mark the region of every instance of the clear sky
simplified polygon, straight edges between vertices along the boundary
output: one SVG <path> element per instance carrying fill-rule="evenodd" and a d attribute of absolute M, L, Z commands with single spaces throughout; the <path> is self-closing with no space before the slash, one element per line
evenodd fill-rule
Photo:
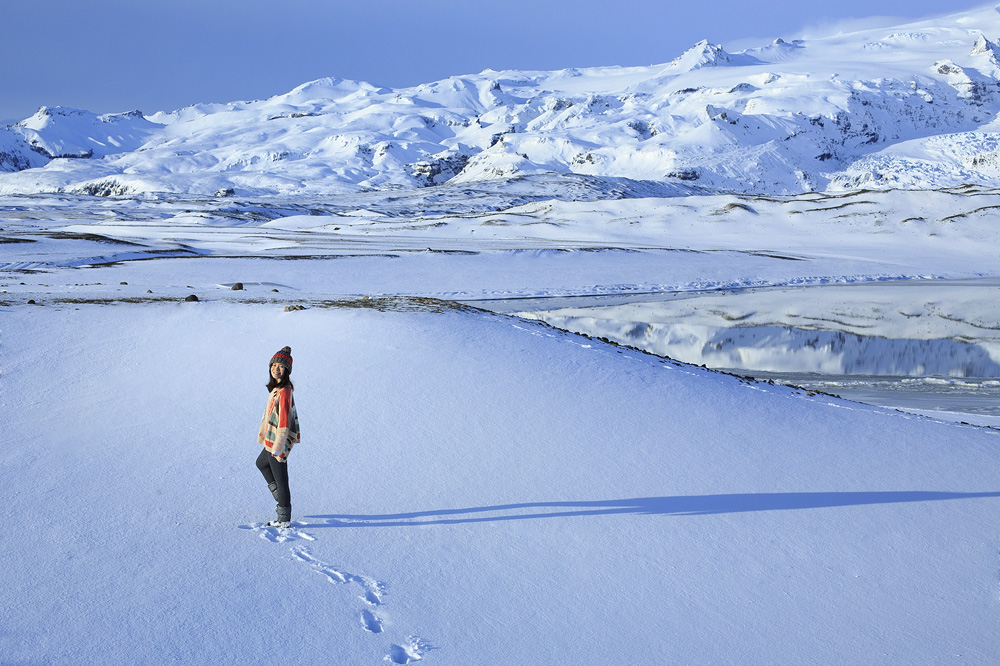
<path fill-rule="evenodd" d="M 687 2 L 664 0 L 506 0 L 490 3 L 461 0 L 42 0 L 35 2 L 11 0 L 2 7 L 4 34 L 0 44 L 0 121 L 11 122 L 30 116 L 40 105 L 77 107 L 101 113 L 138 109 L 146 113 L 179 108 L 190 104 L 264 98 L 287 91 L 304 82 L 326 76 L 363 80 L 390 87 L 402 87 L 486 69 L 555 69 L 604 65 L 647 65 L 668 62 L 703 38 L 735 50 L 766 43 L 777 37 L 789 39 L 807 36 L 844 20 L 877 16 L 915 19 L 987 5 L 982 1 L 898 0 L 841 0 L 821 3 L 786 0 Z"/>

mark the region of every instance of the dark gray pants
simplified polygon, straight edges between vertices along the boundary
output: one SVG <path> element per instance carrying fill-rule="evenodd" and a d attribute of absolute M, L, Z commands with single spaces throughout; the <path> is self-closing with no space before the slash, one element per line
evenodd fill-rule
<path fill-rule="evenodd" d="M 263 447 L 256 461 L 256 465 L 269 485 L 273 483 L 278 487 L 274 493 L 278 505 L 282 507 L 291 507 L 287 462 L 280 462 Z"/>

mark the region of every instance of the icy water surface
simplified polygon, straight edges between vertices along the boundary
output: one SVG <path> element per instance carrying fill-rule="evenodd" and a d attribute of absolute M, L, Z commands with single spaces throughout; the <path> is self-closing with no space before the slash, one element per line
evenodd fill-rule
<path fill-rule="evenodd" d="M 626 344 L 681 361 L 834 394 L 857 401 L 992 425 L 1000 422 L 1000 279 L 924 280 L 695 292 L 496 301 L 486 307 L 542 320 L 556 327 Z"/>

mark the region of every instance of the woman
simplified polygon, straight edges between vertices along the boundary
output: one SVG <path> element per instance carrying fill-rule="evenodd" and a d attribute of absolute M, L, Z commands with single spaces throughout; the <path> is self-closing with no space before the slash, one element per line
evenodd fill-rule
<path fill-rule="evenodd" d="M 269 522 L 269 526 L 289 528 L 291 516 L 291 505 L 287 466 L 287 457 L 294 444 L 300 441 L 299 423 L 293 397 L 293 386 L 289 378 L 292 368 L 291 348 L 286 346 L 271 357 L 268 384 L 269 398 L 259 430 L 258 441 L 264 448 L 256 460 L 256 465 L 265 479 L 277 503 L 277 520 Z"/>

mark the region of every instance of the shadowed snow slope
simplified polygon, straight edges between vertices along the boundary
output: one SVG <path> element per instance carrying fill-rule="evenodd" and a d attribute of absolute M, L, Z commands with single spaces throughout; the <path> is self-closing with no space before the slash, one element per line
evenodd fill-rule
<path fill-rule="evenodd" d="M 599 184 L 613 178 L 657 184 L 666 191 L 725 191 L 766 194 L 865 188 L 927 188 L 965 184 L 1000 185 L 1000 66 L 993 37 L 1000 33 L 1000 13 L 990 6 L 896 27 L 861 30 L 818 39 L 782 41 L 734 54 L 703 40 L 671 62 L 647 67 L 607 67 L 550 71 L 483 71 L 398 90 L 334 78 L 319 79 L 270 99 L 194 106 L 166 113 L 98 117 L 78 110 L 42 108 L 33 118 L 0 130 L 0 170 L 20 172 L 0 176 L 0 193 L 81 192 L 115 195 L 142 192 L 266 194 L 325 194 L 495 180 L 549 173 L 585 175 Z M 608 198 L 617 187 L 607 183 Z"/>
<path fill-rule="evenodd" d="M 5 663 L 256 663 L 262 660 L 290 663 L 567 664 L 988 663 L 1000 648 L 996 517 L 1000 499 L 1000 439 L 995 431 L 952 425 L 704 371 L 550 329 L 540 324 L 467 310 L 389 312 L 318 308 L 288 313 L 273 305 L 179 303 L 106 306 L 80 304 L 5 308 L 3 381 L 9 443 L 0 457 L 9 527 L 0 534 L 0 567 L 5 573 L 0 656 Z M 283 532 L 259 526 L 273 515 L 273 501 L 253 465 L 267 359 L 282 345 L 292 346 L 303 439 L 289 461 L 296 529 Z"/>

